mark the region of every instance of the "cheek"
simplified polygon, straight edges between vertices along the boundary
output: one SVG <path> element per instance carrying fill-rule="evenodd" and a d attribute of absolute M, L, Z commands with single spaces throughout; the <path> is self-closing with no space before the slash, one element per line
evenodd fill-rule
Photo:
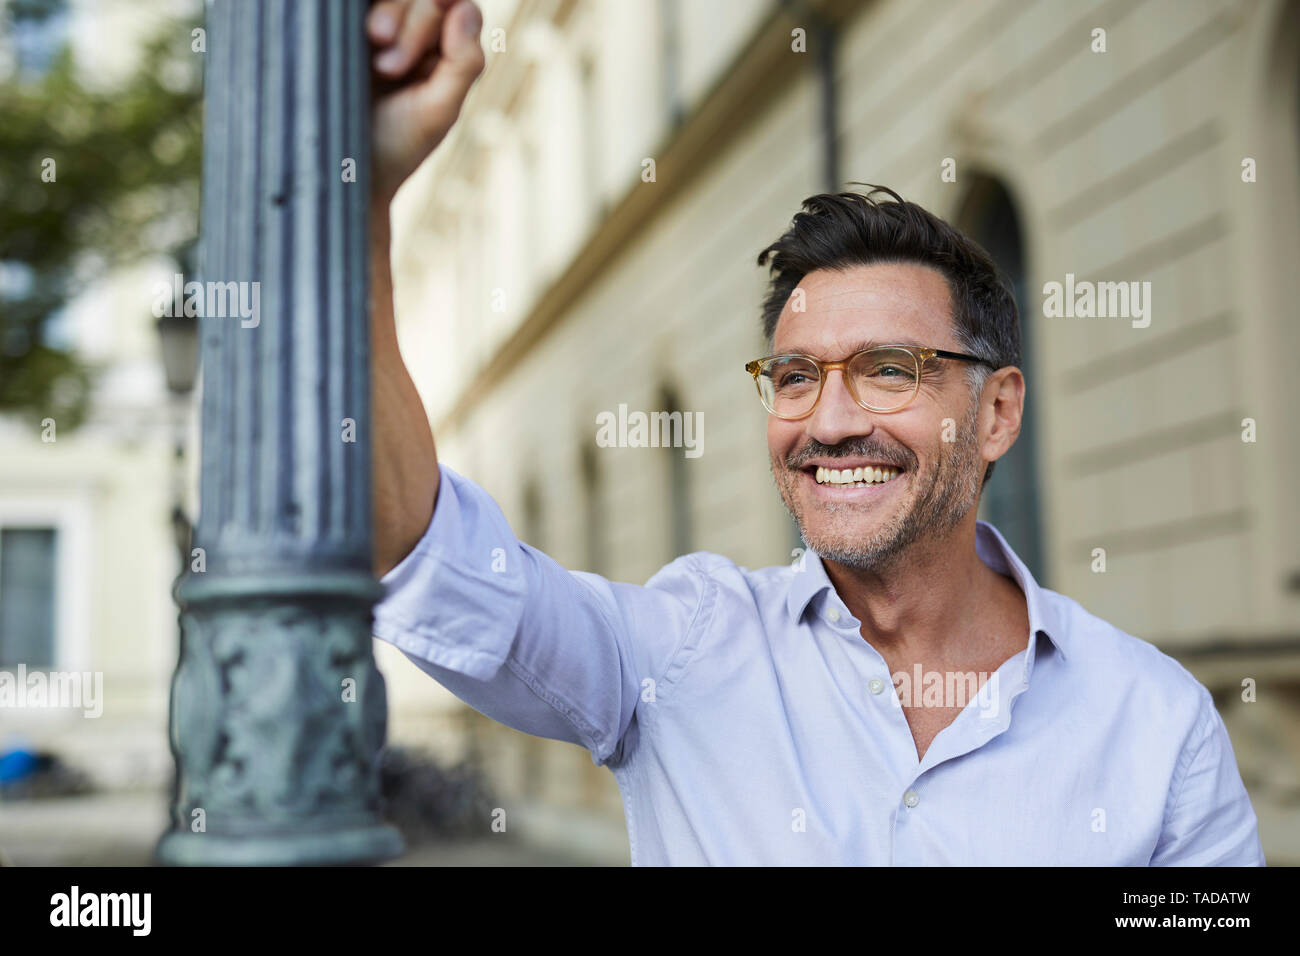
<path fill-rule="evenodd" d="M 782 465 L 796 449 L 797 430 L 793 431 L 788 423 L 769 415 L 767 427 L 767 437 L 770 455 L 775 462 Z"/>
<path fill-rule="evenodd" d="M 787 442 L 781 432 L 780 421 L 767 415 L 767 451 L 775 461 L 785 458 L 785 446 Z"/>
<path fill-rule="evenodd" d="M 935 417 L 908 423 L 896 432 L 896 443 L 904 447 L 913 460 L 908 464 L 914 471 L 931 469 L 951 454 L 954 448 L 961 440 L 961 422 Z"/>

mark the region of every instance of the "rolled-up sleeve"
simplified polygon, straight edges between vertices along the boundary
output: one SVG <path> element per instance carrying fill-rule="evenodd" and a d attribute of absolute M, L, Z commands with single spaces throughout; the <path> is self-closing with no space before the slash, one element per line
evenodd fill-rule
<path fill-rule="evenodd" d="M 477 711 L 523 732 L 576 743 L 588 749 L 597 764 L 620 758 L 644 691 L 656 685 L 686 641 L 704 603 L 711 579 L 695 555 L 683 556 L 662 569 L 643 586 L 613 582 L 593 573 L 566 570 L 543 552 L 517 539 L 496 502 L 479 486 L 441 463 L 440 487 L 432 522 L 413 551 L 381 580 L 387 592 L 375 610 L 375 636 L 397 647 L 413 662 Z"/>
<path fill-rule="evenodd" d="M 1258 833 L 1257 820 L 1239 772 L 1229 735 L 1208 691 L 1201 688 L 1201 707 L 1196 726 L 1181 754 L 1162 835 L 1151 861 L 1152 866 L 1264 866 L 1265 861 Z"/>

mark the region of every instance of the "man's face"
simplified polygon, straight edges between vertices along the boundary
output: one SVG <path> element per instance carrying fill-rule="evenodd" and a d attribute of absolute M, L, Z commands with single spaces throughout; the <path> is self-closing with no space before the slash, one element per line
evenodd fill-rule
<path fill-rule="evenodd" d="M 933 358 L 926 363 L 915 399 L 899 412 L 875 413 L 855 403 L 839 370 L 829 372 L 816 410 L 804 419 L 789 422 L 769 415 L 768 438 L 773 474 L 782 497 L 808 545 L 825 558 L 853 568 L 880 569 L 894 563 L 914 541 L 942 535 L 954 528 L 977 502 L 985 465 L 978 452 L 977 431 L 978 402 L 972 397 L 963 362 Z M 798 286 L 804 291 L 804 311 L 792 312 L 793 295 L 776 326 L 773 353 L 804 353 L 825 361 L 841 360 L 871 345 L 905 344 L 961 351 L 952 323 L 949 289 L 941 272 L 922 265 L 895 263 L 852 267 L 843 272 L 821 270 L 808 274 Z M 840 469 L 869 466 L 899 471 L 892 481 L 860 487 L 817 482 L 817 466 Z"/>

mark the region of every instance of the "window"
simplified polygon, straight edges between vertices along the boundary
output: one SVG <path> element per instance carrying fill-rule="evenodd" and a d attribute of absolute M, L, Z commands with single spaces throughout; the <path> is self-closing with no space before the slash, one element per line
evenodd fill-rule
<path fill-rule="evenodd" d="M 522 205 L 523 232 L 525 239 L 525 263 L 529 294 L 540 287 L 544 277 L 547 247 L 543 230 L 546 226 L 541 205 L 542 194 L 546 184 L 541 164 L 542 158 L 538 147 L 530 132 L 525 131 L 520 145 L 523 167 L 524 198 Z"/>
<path fill-rule="evenodd" d="M 599 574 L 607 574 L 604 531 L 602 520 L 602 499 L 603 493 L 600 471 L 595 448 L 590 444 L 583 444 L 580 465 L 584 515 L 584 545 L 586 570 Z"/>
<path fill-rule="evenodd" d="M 523 494 L 523 523 L 524 541 L 539 550 L 545 551 L 545 545 L 543 537 L 543 517 L 540 491 L 536 480 L 530 478 L 525 486 Z"/>
<path fill-rule="evenodd" d="M 582 148 L 583 178 L 588 194 L 593 196 L 596 204 L 598 218 L 604 218 L 607 211 L 599 154 L 601 145 L 600 138 L 603 128 L 596 63 L 592 54 L 585 54 L 580 60 L 580 75 L 582 98 L 583 141 Z"/>
<path fill-rule="evenodd" d="M 670 127 L 674 128 L 681 124 L 685 117 L 685 109 L 681 89 L 681 51 L 679 37 L 679 19 L 678 0 L 659 0 L 661 79 L 662 96 Z"/>
<path fill-rule="evenodd" d="M 1040 585 L 1045 585 L 1042 541 L 1036 417 L 1039 400 L 1033 364 L 1032 323 L 1025 320 L 1032 312 L 1027 296 L 1027 279 L 1020 220 L 1010 194 L 1000 181 L 988 176 L 977 176 L 963 203 L 955 225 L 987 250 L 1012 284 L 1020 319 L 1021 367 L 1028 385 L 1020 435 L 1010 451 L 996 462 L 995 472 L 981 494 L 980 517 L 997 527 Z"/>
<path fill-rule="evenodd" d="M 670 508 L 670 552 L 665 563 L 692 551 L 692 526 L 689 476 L 684 449 L 667 442 L 660 453 L 664 458 L 665 478 L 668 490 L 667 498 Z M 669 386 L 660 391 L 659 408 L 668 413 L 685 415 L 677 393 Z"/>
<path fill-rule="evenodd" d="M 54 667 L 56 592 L 56 531 L 52 528 L 10 528 L 0 529 L 0 667 L 12 667 L 20 663 L 32 668 L 50 668 Z"/>

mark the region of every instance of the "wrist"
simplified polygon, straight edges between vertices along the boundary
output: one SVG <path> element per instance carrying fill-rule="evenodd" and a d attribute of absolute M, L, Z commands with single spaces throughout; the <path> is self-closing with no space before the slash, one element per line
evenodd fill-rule
<path fill-rule="evenodd" d="M 382 256 L 386 258 L 390 252 L 391 238 L 391 200 L 383 200 L 376 198 L 371 203 L 369 215 L 369 243 L 372 256 Z"/>
<path fill-rule="evenodd" d="M 372 188 L 369 201 L 370 211 L 370 220 L 372 231 L 377 227 L 388 228 L 391 205 L 395 195 L 395 191 L 383 190 L 377 188 Z"/>

